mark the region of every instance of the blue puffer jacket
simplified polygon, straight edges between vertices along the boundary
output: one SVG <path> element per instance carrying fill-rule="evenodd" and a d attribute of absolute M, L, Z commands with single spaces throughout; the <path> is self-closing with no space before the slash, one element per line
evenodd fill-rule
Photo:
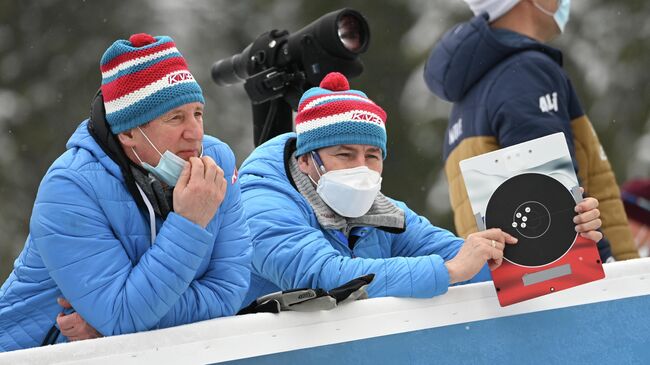
<path fill-rule="evenodd" d="M 285 145 L 296 137 L 294 133 L 287 133 L 274 138 L 257 148 L 244 162 L 240 171 L 243 200 L 253 240 L 253 273 L 251 277 L 251 288 L 243 304 L 248 304 L 256 298 L 274 291 L 305 287 L 331 289 L 362 275 L 374 272 L 375 278 L 367 290 L 370 297 L 394 296 L 426 298 L 445 293 L 449 285 L 449 277 L 444 261 L 454 257 L 464 242 L 448 231 L 431 225 L 426 218 L 417 215 L 401 202 L 393 202 L 406 212 L 406 229 L 403 233 L 395 234 L 371 227 L 361 230 L 361 236 L 352 249 L 334 231 L 322 229 L 309 203 L 291 184 L 285 168 Z M 478 281 L 491 279 L 486 266 L 474 280 Z"/>
<path fill-rule="evenodd" d="M 103 151 L 88 132 L 86 120 L 80 125 L 67 144 L 67 151 L 53 163 L 40 184 L 30 223 L 30 234 L 10 276 L 0 289 L 0 352 L 40 345 L 62 308 L 56 302 L 57 297 L 66 297 L 78 313 L 103 335 L 112 335 L 141 331 L 177 325 L 234 314 L 241 305 L 249 285 L 251 252 L 250 235 L 244 218 L 238 182 L 229 185 L 226 196 L 216 215 L 205 229 L 172 212 L 164 222 L 158 217 L 155 243 L 150 244 L 151 235 L 149 217 L 139 209 L 126 187 L 120 169 Z M 204 155 L 212 157 L 226 173 L 226 178 L 230 183 L 235 169 L 235 159 L 229 146 L 207 135 L 204 139 Z"/>

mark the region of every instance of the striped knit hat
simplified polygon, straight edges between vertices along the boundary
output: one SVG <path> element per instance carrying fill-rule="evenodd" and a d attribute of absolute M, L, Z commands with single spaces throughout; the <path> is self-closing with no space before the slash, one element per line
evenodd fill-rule
<path fill-rule="evenodd" d="M 170 37 L 164 36 L 153 37 L 144 33 L 132 35 L 128 40 L 117 40 L 105 52 L 100 63 L 102 78 L 101 90 L 103 95 L 107 121 L 113 133 L 116 134 L 147 123 L 152 120 L 179 106 L 193 102 L 205 103 L 201 89 L 188 69 L 186 62 Z"/>
<path fill-rule="evenodd" d="M 383 157 L 386 158 L 386 145 L 387 137 L 385 128 L 386 114 L 384 110 L 368 98 L 365 93 L 355 90 L 350 90 L 348 81 L 345 76 L 337 72 L 332 72 L 325 76 L 319 87 L 314 87 L 305 92 L 301 98 L 295 120 L 297 139 L 297 156 L 325 147 L 344 144 L 361 144 L 379 147 L 382 151 Z"/>

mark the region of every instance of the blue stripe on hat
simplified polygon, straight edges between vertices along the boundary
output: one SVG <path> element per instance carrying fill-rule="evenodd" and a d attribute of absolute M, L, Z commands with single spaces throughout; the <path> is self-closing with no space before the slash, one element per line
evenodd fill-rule
<path fill-rule="evenodd" d="M 318 128 L 298 134 L 297 137 L 297 147 L 296 155 L 299 156 L 318 149 L 331 146 L 345 144 L 357 144 L 370 145 L 378 147 L 382 150 L 383 159 L 386 157 L 386 142 L 387 138 L 386 131 L 382 128 L 372 124 L 355 121 L 346 121 Z"/>
<path fill-rule="evenodd" d="M 111 129 L 114 134 L 117 134 L 135 127 L 141 125 L 145 124 L 175 108 L 188 103 L 197 102 L 206 104 L 200 87 L 197 82 L 190 82 L 174 85 L 163 89 L 127 107 L 116 112 L 106 114 L 106 118 L 110 123 Z"/>

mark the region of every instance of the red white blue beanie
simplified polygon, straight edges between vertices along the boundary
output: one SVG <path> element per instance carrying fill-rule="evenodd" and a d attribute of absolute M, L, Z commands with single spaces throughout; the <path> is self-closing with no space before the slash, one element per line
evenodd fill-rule
<path fill-rule="evenodd" d="M 337 72 L 332 72 L 325 76 L 318 87 L 313 87 L 304 93 L 299 103 L 298 112 L 295 119 L 297 139 L 297 156 L 322 148 L 336 145 L 349 144 L 359 144 L 376 146 L 382 150 L 383 157 L 385 158 L 387 137 L 385 128 L 386 114 L 384 110 L 367 97 L 365 93 L 357 90 L 350 90 L 348 81 L 345 76 Z"/>
<path fill-rule="evenodd" d="M 117 40 L 105 52 L 100 62 L 100 69 L 102 73 L 102 81 L 101 90 L 103 95 L 107 121 L 115 134 L 143 125 L 175 108 L 188 103 L 195 102 L 205 103 L 201 88 L 189 71 L 185 60 L 169 36 L 161 36 L 153 37 L 147 33 L 133 34 L 128 40 Z"/>

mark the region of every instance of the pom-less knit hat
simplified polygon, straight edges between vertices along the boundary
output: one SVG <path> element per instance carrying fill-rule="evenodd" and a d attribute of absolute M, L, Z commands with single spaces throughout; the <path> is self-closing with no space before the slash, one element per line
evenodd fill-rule
<path fill-rule="evenodd" d="M 117 40 L 106 50 L 100 62 L 100 69 L 102 73 L 102 81 L 101 90 L 103 95 L 107 121 L 113 133 L 116 134 L 147 123 L 152 120 L 179 106 L 193 102 L 205 103 L 201 89 L 188 69 L 186 62 L 170 37 L 162 36 L 153 37 L 147 34 L 141 33 L 132 35 L 128 40 Z"/>
<path fill-rule="evenodd" d="M 383 157 L 385 158 L 387 137 L 385 128 L 386 114 L 383 109 L 368 98 L 365 93 L 357 90 L 350 90 L 348 80 L 340 73 L 335 72 L 327 74 L 318 87 L 314 87 L 305 92 L 301 98 L 296 116 L 297 156 L 325 147 L 344 144 L 359 144 L 376 146 L 382 150 Z"/>

